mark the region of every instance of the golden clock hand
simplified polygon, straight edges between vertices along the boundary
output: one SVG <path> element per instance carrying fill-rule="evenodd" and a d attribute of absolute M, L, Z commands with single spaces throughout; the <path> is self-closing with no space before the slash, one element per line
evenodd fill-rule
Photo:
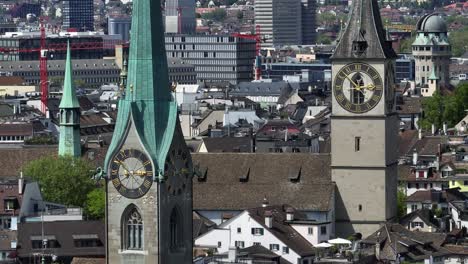
<path fill-rule="evenodd" d="M 357 85 L 351 78 L 350 79 L 348 75 L 345 75 L 346 78 L 352 83 L 354 87 L 359 87 L 359 85 Z"/>
<path fill-rule="evenodd" d="M 131 171 L 130 171 L 124 163 L 124 162 L 119 160 L 119 162 L 118 162 L 124 169 L 125 170 L 124 175 L 132 175 Z"/>

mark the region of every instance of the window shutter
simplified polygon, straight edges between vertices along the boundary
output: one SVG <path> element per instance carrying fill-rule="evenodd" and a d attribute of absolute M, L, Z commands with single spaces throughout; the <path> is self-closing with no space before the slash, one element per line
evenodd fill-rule
<path fill-rule="evenodd" d="M 256 233 L 255 232 L 254 228 L 251 228 L 251 233 L 252 235 Z"/>
<path fill-rule="evenodd" d="M 264 235 L 264 229 L 262 227 L 260 230 L 260 234 L 263 235 Z"/>

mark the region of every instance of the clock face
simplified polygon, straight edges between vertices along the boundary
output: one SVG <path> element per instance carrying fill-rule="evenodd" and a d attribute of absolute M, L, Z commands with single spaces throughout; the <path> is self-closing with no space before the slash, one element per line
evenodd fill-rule
<path fill-rule="evenodd" d="M 383 85 L 382 80 L 378 72 L 374 68 L 367 64 L 363 63 L 351 63 L 342 68 L 335 77 L 333 90 L 335 98 L 339 105 L 348 111 L 354 113 L 364 113 L 369 111 L 375 107 L 379 102 L 382 96 L 383 90 Z"/>
<path fill-rule="evenodd" d="M 153 169 L 151 160 L 141 151 L 134 149 L 121 150 L 113 159 L 111 165 L 111 179 L 114 186 L 122 195 L 128 198 L 135 199 L 141 197 L 147 193 L 151 186 L 153 181 Z"/>
<path fill-rule="evenodd" d="M 188 152 L 180 148 L 172 149 L 168 154 L 165 164 L 164 173 L 166 180 L 167 190 L 169 194 L 175 195 L 179 195 L 183 193 L 187 187 L 187 182 L 190 180 L 191 172 L 189 156 Z"/>

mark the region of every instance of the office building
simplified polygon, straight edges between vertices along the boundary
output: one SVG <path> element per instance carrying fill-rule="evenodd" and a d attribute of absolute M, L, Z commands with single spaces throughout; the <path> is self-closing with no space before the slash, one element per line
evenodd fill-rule
<path fill-rule="evenodd" d="M 397 60 L 396 58 L 395 67 L 395 79 L 396 83 L 398 83 L 404 80 L 414 81 L 415 79 L 415 61 L 413 56 L 406 54 L 399 54 Z"/>
<path fill-rule="evenodd" d="M 266 37 L 266 41 L 262 43 L 262 47 L 268 47 L 286 45 L 295 45 L 302 44 L 302 19 L 301 0 L 278 0 L 274 1 L 270 0 L 257 0 L 255 3 L 255 23 L 260 26 L 262 36 Z"/>
<path fill-rule="evenodd" d="M 301 0 L 302 21 L 301 26 L 302 24 L 302 44 L 305 45 L 311 45 L 315 43 L 316 37 L 316 28 L 315 24 L 316 20 L 316 1 L 314 0 Z"/>
<path fill-rule="evenodd" d="M 167 0 L 165 8 L 165 27 L 166 33 L 172 33 L 191 34 L 195 33 L 196 26 L 195 11 L 195 1 L 191 0 Z"/>
<path fill-rule="evenodd" d="M 194 66 L 197 76 L 198 82 L 229 82 L 235 84 L 239 82 L 253 80 L 253 65 L 255 58 L 255 40 L 246 39 L 224 35 L 192 35 L 166 34 L 165 38 L 167 58 L 179 58 Z"/>
<path fill-rule="evenodd" d="M 63 0 L 63 28 L 67 30 L 76 31 L 94 31 L 94 11 L 93 0 Z"/>
<path fill-rule="evenodd" d="M 131 17 L 127 16 L 121 16 L 117 17 L 109 17 L 108 20 L 108 34 L 111 35 L 121 35 L 120 40 L 125 41 L 123 42 L 128 42 L 130 38 L 131 21 Z"/>

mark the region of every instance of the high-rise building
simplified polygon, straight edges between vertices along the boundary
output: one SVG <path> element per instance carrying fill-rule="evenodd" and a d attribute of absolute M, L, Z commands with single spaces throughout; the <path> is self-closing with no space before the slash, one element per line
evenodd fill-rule
<path fill-rule="evenodd" d="M 316 20 L 316 0 L 301 0 L 302 22 L 302 44 L 305 45 L 310 45 L 315 44 L 316 36 L 316 28 L 315 24 Z"/>
<path fill-rule="evenodd" d="M 253 80 L 253 66 L 256 55 L 256 41 L 227 35 L 190 35 L 166 34 L 165 40 L 167 55 L 170 58 L 179 58 L 194 66 L 198 82 L 229 82 L 235 84 L 244 81 L 249 81 Z"/>
<path fill-rule="evenodd" d="M 430 14 L 422 17 L 417 24 L 417 33 L 416 38 L 412 45 L 412 51 L 415 61 L 416 84 L 423 89 L 430 83 L 429 79 L 433 73 L 439 80 L 441 84 L 449 84 L 450 78 L 449 69 L 451 54 L 451 47 L 447 33 L 447 26 L 443 18 L 437 14 Z"/>
<path fill-rule="evenodd" d="M 166 33 L 194 34 L 196 30 L 195 7 L 195 1 L 191 0 L 167 0 L 165 8 L 165 23 Z"/>
<path fill-rule="evenodd" d="M 262 43 L 262 47 L 269 47 L 283 45 L 297 45 L 302 44 L 302 19 L 301 0 L 255 0 L 255 23 L 260 26 L 262 36 L 265 36 L 266 41 Z"/>
<path fill-rule="evenodd" d="M 93 0 L 63 0 L 63 28 L 68 30 L 87 31 L 94 31 L 94 11 Z"/>
<path fill-rule="evenodd" d="M 183 137 L 178 116 L 177 105 L 172 93 L 169 81 L 162 20 L 161 2 L 157 0 L 133 0 L 133 13 L 130 50 L 128 60 L 127 86 L 118 106 L 119 111 L 112 140 L 105 159 L 104 168 L 107 178 L 106 198 L 107 264 L 142 263 L 187 264 L 192 263 L 192 184 L 193 170 L 191 156 Z"/>
<path fill-rule="evenodd" d="M 72 74 L 72 67 L 70 46 L 68 44 L 67 53 L 67 57 L 66 61 L 63 91 L 61 101 L 59 106 L 60 110 L 60 127 L 59 150 L 59 155 L 63 156 L 67 155 L 75 157 L 81 157 L 80 125 L 80 106 L 73 83 Z"/>
<path fill-rule="evenodd" d="M 131 17 L 127 16 L 121 16 L 119 17 L 109 17 L 108 20 L 108 34 L 111 35 L 120 35 L 122 40 L 126 42 L 129 41 L 130 37 L 131 21 Z"/>
<path fill-rule="evenodd" d="M 395 112 L 394 67 L 396 55 L 386 37 L 382 24 L 377 0 L 352 1 L 351 16 L 332 57 L 332 82 L 331 155 L 332 180 L 337 185 L 336 201 L 336 234 L 341 237 L 358 232 L 365 237 L 378 229 L 381 223 L 395 219 L 397 212 L 397 198 L 398 118 Z"/>

